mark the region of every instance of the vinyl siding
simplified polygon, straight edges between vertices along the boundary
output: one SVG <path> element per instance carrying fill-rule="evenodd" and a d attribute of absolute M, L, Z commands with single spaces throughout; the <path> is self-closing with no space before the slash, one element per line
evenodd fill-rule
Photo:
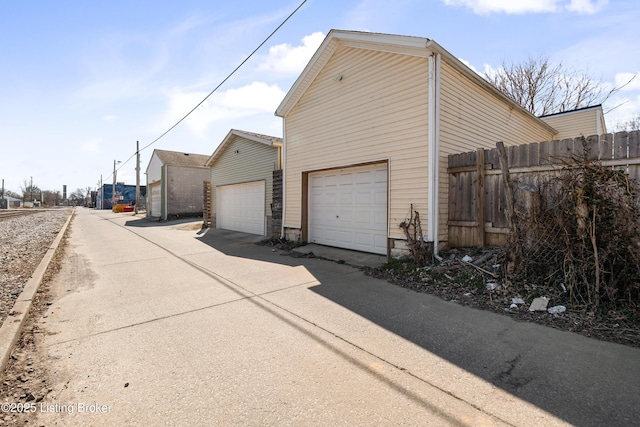
<path fill-rule="evenodd" d="M 442 60 L 441 66 L 440 85 L 440 153 L 439 166 L 440 170 L 439 181 L 439 240 L 447 240 L 448 192 L 448 155 L 472 151 L 478 148 L 495 148 L 496 141 L 503 141 L 507 146 L 554 139 L 553 132 L 532 116 L 519 109 L 515 108 L 486 89 L 478 85 Z"/>
<path fill-rule="evenodd" d="M 161 179 L 161 175 L 162 161 L 158 157 L 156 153 L 154 152 L 147 167 L 146 172 L 147 185 L 158 181 Z"/>
<path fill-rule="evenodd" d="M 414 57 L 347 47 L 339 47 L 285 119 L 286 129 L 286 164 L 285 175 L 286 203 L 284 215 L 284 227 L 301 229 L 302 201 L 302 172 L 349 166 L 371 162 L 388 161 L 390 178 L 389 183 L 389 236 L 402 238 L 398 225 L 408 216 L 411 204 L 417 210 L 426 212 L 427 196 L 427 153 L 428 61 L 424 58 Z"/>
<path fill-rule="evenodd" d="M 589 110 L 578 111 L 541 118 L 544 121 L 557 130 L 558 134 L 554 135 L 553 139 L 559 140 L 583 136 L 585 137 L 599 134 L 598 126 L 599 118 L 597 109 L 587 109 Z"/>
<path fill-rule="evenodd" d="M 267 217 L 271 217 L 271 208 L 273 185 L 272 173 L 278 163 L 278 148 L 239 137 L 235 137 L 227 146 L 224 151 L 211 167 L 212 199 L 212 212 L 216 213 L 216 186 L 228 185 L 265 180 L 265 212 Z"/>

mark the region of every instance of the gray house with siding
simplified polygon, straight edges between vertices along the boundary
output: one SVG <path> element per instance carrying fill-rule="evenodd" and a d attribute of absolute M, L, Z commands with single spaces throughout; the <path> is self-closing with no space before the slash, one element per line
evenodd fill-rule
<path fill-rule="evenodd" d="M 210 169 L 211 191 L 211 221 L 212 227 L 261 235 L 269 235 L 272 225 L 272 211 L 273 171 L 282 169 L 282 142 L 281 138 L 232 129 L 205 163 Z"/>
<path fill-rule="evenodd" d="M 147 217 L 164 219 L 186 216 L 201 216 L 203 211 L 204 195 L 204 182 L 209 180 L 209 170 L 205 164 L 210 156 L 198 154 L 161 150 L 155 149 L 146 170 L 147 188 Z"/>

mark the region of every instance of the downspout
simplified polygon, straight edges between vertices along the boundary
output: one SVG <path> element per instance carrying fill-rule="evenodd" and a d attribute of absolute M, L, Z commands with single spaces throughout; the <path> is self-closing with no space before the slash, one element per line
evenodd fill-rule
<path fill-rule="evenodd" d="M 283 116 L 283 127 L 282 150 L 282 208 L 281 229 L 281 233 L 280 238 L 285 239 L 285 217 L 286 195 L 286 178 L 285 174 L 286 170 L 286 146 L 287 148 L 286 139 L 286 126 L 285 124 L 286 120 Z"/>
<path fill-rule="evenodd" d="M 168 217 L 167 212 L 168 202 L 167 204 L 168 195 L 167 191 L 168 169 L 168 165 L 163 165 L 162 186 L 162 192 L 161 201 L 162 205 L 161 210 L 161 220 L 167 220 Z"/>
<path fill-rule="evenodd" d="M 434 243 L 434 254 L 438 254 L 439 224 L 439 140 L 440 133 L 439 129 L 440 115 L 439 107 L 440 95 L 440 83 L 439 79 L 440 71 L 440 63 L 441 55 L 436 53 L 431 55 L 428 59 L 429 67 L 428 90 L 429 88 L 428 131 L 428 203 L 427 216 L 428 220 L 427 229 L 427 240 Z"/>
<path fill-rule="evenodd" d="M 596 128 L 596 132 L 598 136 L 602 135 L 603 133 L 602 125 L 601 124 L 603 120 L 602 114 L 602 110 L 600 107 L 597 111 L 597 118 L 596 116 L 597 121 Z"/>

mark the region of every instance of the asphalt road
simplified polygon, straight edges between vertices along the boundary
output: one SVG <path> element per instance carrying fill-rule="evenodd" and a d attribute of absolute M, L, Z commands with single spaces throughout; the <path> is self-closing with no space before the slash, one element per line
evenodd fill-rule
<path fill-rule="evenodd" d="M 47 331 L 43 344 L 54 390 L 41 404 L 36 425 L 190 426 L 249 425 L 481 425 L 635 425 L 640 417 L 640 351 L 498 316 L 406 290 L 369 277 L 353 267 L 318 259 L 294 258 L 255 244 L 255 237 L 213 229 L 198 235 L 197 223 L 154 223 L 125 214 L 79 209 L 72 223 L 66 259 L 52 287 L 57 296 L 41 326 Z"/>

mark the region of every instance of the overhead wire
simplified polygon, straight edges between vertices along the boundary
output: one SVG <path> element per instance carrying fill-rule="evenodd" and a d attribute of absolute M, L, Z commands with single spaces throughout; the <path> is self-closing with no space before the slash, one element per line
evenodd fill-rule
<path fill-rule="evenodd" d="M 250 59 L 255 55 L 288 20 L 295 15 L 298 11 L 308 0 L 303 0 L 266 38 L 265 38 L 239 65 L 238 65 L 212 90 L 197 104 L 187 113 L 168 129 L 155 139 L 134 153 L 116 169 L 115 168 L 114 172 L 118 171 L 123 167 L 140 152 L 146 149 L 157 142 L 174 129 L 188 117 L 197 109 L 222 86 Z M 107 179 L 114 177 L 114 173 L 112 173 Z"/>

